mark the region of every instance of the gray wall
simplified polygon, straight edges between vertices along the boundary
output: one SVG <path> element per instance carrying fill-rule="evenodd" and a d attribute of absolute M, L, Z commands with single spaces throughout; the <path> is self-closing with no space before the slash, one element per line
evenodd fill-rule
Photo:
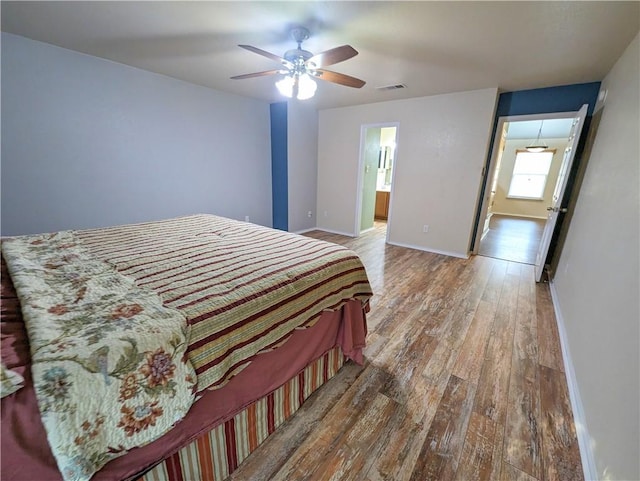
<path fill-rule="evenodd" d="M 9 34 L 2 33 L 2 235 L 15 235 L 75 228 L 87 228 L 158 219 L 200 212 L 213 213 L 239 219 L 250 216 L 252 222 L 271 226 L 271 196 L 269 104 L 216 91 L 138 69 Z"/>
<path fill-rule="evenodd" d="M 318 112 L 312 104 L 305 104 L 304 101 L 290 100 L 287 104 L 287 113 L 288 123 L 287 128 L 288 150 L 288 218 L 289 232 L 303 232 L 315 228 L 316 224 L 317 159 L 318 131 Z M 313 217 L 307 217 L 310 210 Z"/>
<path fill-rule="evenodd" d="M 497 100 L 497 87 L 468 92 L 461 92 L 324 110 L 319 111 L 318 154 L 318 228 L 332 232 L 354 235 L 357 215 L 359 163 L 361 140 L 361 126 L 368 125 L 398 123 L 398 139 L 388 220 L 388 239 L 392 244 L 466 258 L 474 224 L 476 208 Z M 428 234 L 423 231 L 423 225 L 429 225 Z"/>
<path fill-rule="evenodd" d="M 640 480 L 639 372 L 640 266 L 640 206 L 639 188 L 640 164 L 640 64 L 640 44 L 638 35 L 602 83 L 601 90 L 607 90 L 608 94 L 572 219 L 552 287 L 558 315 L 565 330 L 587 428 L 595 459 L 598 479 Z"/>

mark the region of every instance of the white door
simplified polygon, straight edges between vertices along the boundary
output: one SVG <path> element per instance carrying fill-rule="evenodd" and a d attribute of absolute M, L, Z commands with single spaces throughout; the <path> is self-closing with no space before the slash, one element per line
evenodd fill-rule
<path fill-rule="evenodd" d="M 575 115 L 569 137 L 569 141 L 564 153 L 562 164 L 559 173 L 552 200 L 552 205 L 547 207 L 548 215 L 536 258 L 535 269 L 536 282 L 540 282 L 544 269 L 546 259 L 557 220 L 558 216 L 562 209 L 561 204 L 567 184 L 569 174 L 573 162 L 586 115 L 588 107 L 586 103 Z"/>

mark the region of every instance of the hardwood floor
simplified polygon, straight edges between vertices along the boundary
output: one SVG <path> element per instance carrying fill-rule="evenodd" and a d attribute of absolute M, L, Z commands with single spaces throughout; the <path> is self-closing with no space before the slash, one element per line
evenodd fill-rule
<path fill-rule="evenodd" d="M 584 480 L 548 284 L 535 284 L 531 265 L 479 256 L 464 260 L 384 244 L 384 223 L 376 223 L 376 229 L 356 239 L 315 231 L 307 235 L 349 246 L 361 255 L 375 292 L 368 318 L 369 333 L 365 367 L 347 363 L 340 373 L 313 395 L 290 420 L 255 451 L 230 478 L 234 480 L 306 480 L 419 481 L 430 480 L 561 481 Z"/>
<path fill-rule="evenodd" d="M 529 218 L 523 218 L 493 214 L 490 220 L 489 230 L 480 242 L 479 255 L 529 264 L 535 264 L 537 252 L 545 225 L 545 220 Z"/>

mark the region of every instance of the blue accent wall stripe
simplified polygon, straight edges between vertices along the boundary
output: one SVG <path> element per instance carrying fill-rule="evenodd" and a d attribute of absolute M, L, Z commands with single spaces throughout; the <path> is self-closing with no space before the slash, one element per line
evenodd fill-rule
<path fill-rule="evenodd" d="M 270 104 L 271 144 L 272 186 L 272 223 L 274 228 L 286 231 L 288 230 L 288 168 L 287 105 L 286 101 Z"/>

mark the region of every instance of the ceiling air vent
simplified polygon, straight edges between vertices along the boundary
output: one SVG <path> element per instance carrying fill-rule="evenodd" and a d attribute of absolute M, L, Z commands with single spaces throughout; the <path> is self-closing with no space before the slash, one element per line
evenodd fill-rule
<path fill-rule="evenodd" d="M 382 91 L 386 91 L 393 90 L 402 89 L 406 88 L 406 85 L 402 84 L 394 84 L 396 85 L 392 85 L 377 87 L 376 90 Z"/>

